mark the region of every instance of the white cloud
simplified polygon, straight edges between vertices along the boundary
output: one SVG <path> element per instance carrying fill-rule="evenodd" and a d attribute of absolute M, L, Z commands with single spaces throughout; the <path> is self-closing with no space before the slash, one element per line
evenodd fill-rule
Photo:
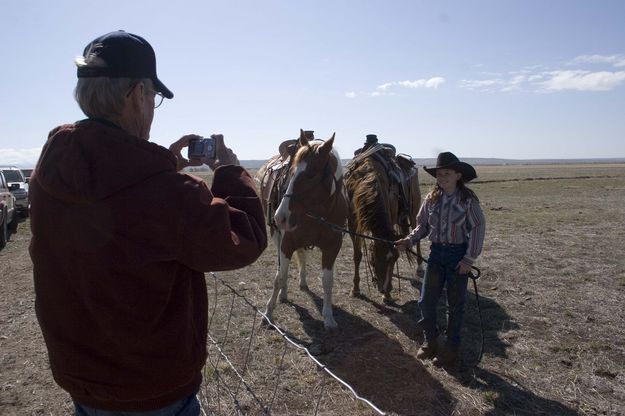
<path fill-rule="evenodd" d="M 502 92 L 517 91 L 522 89 L 522 84 L 527 80 L 527 76 L 523 74 L 524 75 L 518 75 L 514 76 L 506 82 L 506 84 L 501 90 Z"/>
<path fill-rule="evenodd" d="M 396 84 L 402 87 L 409 88 L 419 88 L 424 87 L 427 81 L 428 80 L 422 79 L 421 80 L 409 81 L 410 80 L 400 81 L 396 83 Z"/>
<path fill-rule="evenodd" d="M 607 63 L 612 65 L 615 67 L 625 67 L 625 55 L 596 55 L 584 55 L 576 57 L 572 62 L 573 64 L 588 63 Z"/>
<path fill-rule="evenodd" d="M 625 71 L 605 71 L 589 70 L 582 68 L 583 64 L 596 63 L 607 63 L 614 66 L 625 66 L 625 55 L 584 55 L 577 57 L 567 65 L 575 64 L 579 65 L 580 69 L 565 70 L 557 69 L 548 70 L 542 66 L 527 67 L 521 70 L 511 71 L 506 75 L 475 80 L 464 79 L 459 82 L 459 87 L 469 90 L 488 92 L 500 91 L 507 92 L 519 91 L 540 93 L 570 90 L 583 91 L 610 91 L 625 82 Z"/>
<path fill-rule="evenodd" d="M 596 72 L 592 72 L 580 70 L 571 70 L 569 71 L 552 71 L 545 74 L 550 78 L 536 84 L 543 90 L 548 91 L 577 90 L 580 91 L 609 91 L 625 81 L 625 71 L 617 72 L 610 72 L 606 71 Z"/>
<path fill-rule="evenodd" d="M 393 82 L 389 82 L 384 84 L 383 84 L 376 87 L 376 90 L 384 92 L 390 87 L 396 84 Z"/>
<path fill-rule="evenodd" d="M 445 79 L 441 77 L 433 77 L 429 79 L 421 79 L 412 81 L 408 80 L 398 82 L 395 84 L 402 87 L 411 88 L 432 88 L 436 89 L 439 86 L 445 82 Z"/>
<path fill-rule="evenodd" d="M 15 166 L 27 168 L 34 167 L 41 153 L 41 148 L 21 149 L 16 149 L 10 148 L 8 149 L 0 149 L 0 165 L 5 166 Z"/>
<path fill-rule="evenodd" d="M 540 93 L 570 90 L 583 91 L 608 91 L 618 87 L 625 82 L 625 71 L 609 71 L 610 67 L 615 68 L 625 68 L 625 54 L 603 55 L 595 54 L 593 55 L 581 55 L 568 62 L 561 62 L 560 65 L 575 65 L 579 68 L 568 70 L 540 65 L 526 66 L 520 69 L 504 73 L 506 74 L 481 71 L 479 75 L 485 79 L 462 79 L 457 83 L 460 88 L 473 91 L 492 92 L 511 92 Z M 433 77 L 426 79 L 395 81 L 386 82 L 377 86 L 373 92 L 361 93 L 373 97 L 393 95 L 402 88 L 411 89 L 436 89 L 447 81 L 442 77 Z M 596 66 L 592 69 L 588 69 L 590 64 L 603 64 L 606 70 L 598 71 Z M 350 98 L 355 98 L 355 94 L 345 93 Z"/>
<path fill-rule="evenodd" d="M 394 87 L 398 87 L 411 89 L 424 88 L 432 89 L 436 89 L 446 81 L 443 77 L 433 77 L 428 79 L 408 80 L 387 82 L 376 87 L 376 91 L 369 93 L 370 96 L 395 95 L 389 91 Z"/>
<path fill-rule="evenodd" d="M 505 84 L 504 80 L 497 78 L 498 79 L 476 80 L 460 80 L 460 87 L 465 89 L 472 90 L 493 90 L 493 87 L 500 86 Z"/>
<path fill-rule="evenodd" d="M 396 94 L 392 92 L 388 92 L 384 90 L 377 90 L 366 94 L 372 97 L 387 96 L 391 96 Z"/>
<path fill-rule="evenodd" d="M 445 82 L 445 79 L 442 77 L 432 77 L 434 78 L 430 78 L 426 83 L 425 87 L 428 88 L 432 88 L 436 89 Z"/>
<path fill-rule="evenodd" d="M 347 91 L 349 92 L 345 92 L 345 96 L 348 98 L 355 98 L 356 94 L 354 91 Z"/>

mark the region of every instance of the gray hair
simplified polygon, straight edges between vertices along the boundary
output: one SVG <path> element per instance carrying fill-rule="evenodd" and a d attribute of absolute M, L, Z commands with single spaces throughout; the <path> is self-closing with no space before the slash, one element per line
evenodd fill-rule
<path fill-rule="evenodd" d="M 89 117 L 108 119 L 121 117 L 124 107 L 124 100 L 130 89 L 137 83 L 142 82 L 150 89 L 152 84 L 150 79 L 120 78 L 98 77 L 91 77 L 87 78 L 79 78 L 74 92 L 74 96 L 82 111 Z M 92 45 L 91 49 L 82 56 L 76 58 L 75 63 L 78 68 L 93 67 L 106 67 L 106 62 L 91 52 L 95 45 Z"/>

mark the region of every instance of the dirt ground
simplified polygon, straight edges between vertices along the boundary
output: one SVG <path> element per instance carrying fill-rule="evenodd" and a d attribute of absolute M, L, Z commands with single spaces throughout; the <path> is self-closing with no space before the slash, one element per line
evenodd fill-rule
<path fill-rule="evenodd" d="M 300 291 L 293 269 L 289 283 L 289 302 L 277 306 L 274 319 L 292 338 L 312 352 L 317 360 L 387 415 L 625 415 L 625 313 L 625 226 L 625 165 L 594 165 L 544 166 L 477 166 L 479 178 L 472 186 L 480 198 L 487 220 L 487 236 L 483 254 L 477 264 L 483 272 L 478 284 L 485 336 L 484 357 L 479 363 L 480 319 L 472 285 L 469 292 L 460 368 L 443 370 L 414 357 L 422 338 L 415 321 L 419 320 L 418 291 L 405 280 L 394 280 L 396 305 L 384 305 L 372 285 L 362 282 L 363 298 L 350 298 L 352 270 L 350 241 L 347 236 L 335 270 L 334 313 L 340 329 L 324 332 L 320 310 L 322 298 L 318 257 L 315 250 L 308 265 L 310 292 Z M 207 274 L 211 304 L 211 334 L 235 365 L 244 366 L 245 380 L 256 399 L 241 394 L 239 413 L 261 414 L 254 400 L 272 404 L 272 414 L 306 414 L 343 415 L 376 414 L 370 407 L 354 399 L 344 386 L 325 376 L 305 353 L 286 344 L 277 332 L 261 326 L 252 305 L 262 310 L 269 297 L 276 266 L 276 249 L 272 247 L 254 264 L 240 271 L 218 274 L 218 278 L 232 286 L 245 299 L 232 295 L 226 287 Z M 28 219 L 24 219 L 0 256 L 0 415 L 68 415 L 73 409 L 69 396 L 55 385 L 49 369 L 45 347 L 35 318 L 32 267 L 28 253 L 30 234 Z M 213 386 L 216 379 L 224 380 L 229 368 L 212 342 L 202 397 L 206 413 L 237 414 L 225 403 L 232 400 Z M 402 259 L 399 269 L 400 277 L 413 278 L 413 267 Z M 422 174 L 424 195 L 432 182 Z"/>

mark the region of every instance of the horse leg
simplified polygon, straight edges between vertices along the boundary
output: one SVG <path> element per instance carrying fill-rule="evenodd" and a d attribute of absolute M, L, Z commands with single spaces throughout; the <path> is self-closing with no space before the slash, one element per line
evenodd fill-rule
<path fill-rule="evenodd" d="M 386 274 L 384 282 L 382 286 L 383 300 L 384 303 L 389 303 L 393 301 L 391 294 L 392 290 L 392 275 L 393 269 L 395 262 L 390 262 L 386 268 Z"/>
<path fill-rule="evenodd" d="M 286 257 L 283 252 L 279 252 L 280 260 L 279 267 L 274 280 L 274 284 L 272 294 L 267 304 L 266 315 L 270 320 L 273 320 L 273 312 L 275 308 L 278 295 L 280 296 L 280 301 L 284 303 L 287 299 L 287 289 L 288 271 L 290 259 Z"/>
<path fill-rule="evenodd" d="M 279 274 L 280 272 L 279 287 L 279 295 L 278 300 L 279 298 L 280 303 L 286 303 L 288 299 L 287 293 L 288 283 L 288 276 L 290 261 L 291 259 L 286 257 L 283 253 L 280 253 L 280 269 Z M 274 289 L 275 291 L 275 284 Z"/>
<path fill-rule="evenodd" d="M 323 286 L 324 296 L 322 314 L 324 318 L 324 327 L 327 329 L 336 328 L 338 325 L 334 319 L 333 315 L 332 302 L 333 276 L 333 268 L 328 270 L 323 268 L 322 282 Z"/>
<path fill-rule="evenodd" d="M 417 263 L 416 276 L 414 277 L 419 277 L 423 278 L 424 277 L 424 273 L 423 260 L 421 252 L 421 245 L 419 240 L 416 245 L 417 259 Z"/>
<path fill-rule="evenodd" d="M 333 279 L 334 271 L 334 263 L 335 261 L 341 246 L 341 241 L 339 240 L 337 244 L 338 248 L 326 250 L 322 250 L 322 283 L 324 295 L 322 313 L 324 320 L 324 325 L 325 329 L 329 329 L 336 328 L 338 325 L 334 319 L 333 315 L 332 302 Z"/>
<path fill-rule="evenodd" d="M 356 297 L 360 296 L 360 287 L 359 289 L 360 279 L 359 269 L 362 259 L 362 240 L 357 237 L 352 237 L 353 249 L 354 274 L 353 283 L 353 287 L 351 293 L 352 297 Z"/>
<path fill-rule="evenodd" d="M 307 275 L 306 274 L 306 250 L 302 248 L 297 249 L 295 253 L 298 266 L 300 283 L 299 286 L 301 290 L 308 290 L 307 280 L 306 279 Z"/>
<path fill-rule="evenodd" d="M 284 234 L 280 232 L 276 232 L 273 236 L 274 243 L 278 250 L 279 256 L 279 266 L 278 271 L 274 280 L 274 292 L 276 289 L 276 284 L 278 288 L 279 292 L 279 299 L 281 303 L 285 303 L 287 299 L 288 271 L 292 252 L 288 253 L 288 257 L 282 250 L 282 246 L 283 242 Z M 282 270 L 283 266 L 287 268 L 283 272 Z"/>

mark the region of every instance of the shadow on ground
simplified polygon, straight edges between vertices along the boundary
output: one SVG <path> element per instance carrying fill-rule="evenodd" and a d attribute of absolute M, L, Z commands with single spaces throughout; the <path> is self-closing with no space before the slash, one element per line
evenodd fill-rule
<path fill-rule="evenodd" d="M 305 331 L 312 340 L 309 349 L 316 354 L 316 358 L 335 374 L 353 387 L 358 394 L 366 398 L 384 412 L 405 415 L 437 415 L 450 414 L 454 407 L 455 400 L 439 381 L 433 378 L 420 361 L 413 356 L 406 353 L 399 342 L 389 337 L 365 320 L 351 314 L 339 307 L 334 308 L 335 318 L 340 328 L 333 331 L 325 331 L 322 323 L 316 319 L 304 308 L 298 305 L 290 304 L 299 315 Z M 321 311 L 323 300 L 312 292 L 307 292 L 319 310 Z"/>
<path fill-rule="evenodd" d="M 434 379 L 423 364 L 413 356 L 406 353 L 399 342 L 389 337 L 366 321 L 335 307 L 335 316 L 340 328 L 334 333 L 327 334 L 322 323 L 311 316 L 304 307 L 292 305 L 299 315 L 305 331 L 313 340 L 310 348 L 318 354 L 317 358 L 336 374 L 354 387 L 357 392 L 370 400 L 383 411 L 406 415 L 429 414 L 451 414 L 458 403 L 441 383 Z M 480 353 L 482 346 L 482 330 L 484 335 L 483 355 L 506 359 L 509 343 L 501 338 L 501 334 L 511 330 L 520 329 L 518 325 L 495 300 L 479 295 L 479 307 L 473 286 L 470 282 L 463 334 L 463 344 L 459 368 L 447 371 L 463 385 L 477 392 L 495 408 L 484 414 L 493 415 L 513 414 L 520 415 L 579 415 L 576 411 L 556 401 L 540 397 L 514 380 L 508 380 L 502 375 L 480 368 Z M 424 341 L 417 322 L 420 317 L 418 302 L 414 300 L 401 304 L 382 304 L 362 295 L 361 300 L 370 304 L 410 339 L 418 343 Z M 446 309 L 443 298 L 439 305 L 439 326 L 445 329 Z M 311 292 L 307 293 L 321 312 L 323 300 Z"/>
<path fill-rule="evenodd" d="M 486 401 L 491 402 L 495 409 L 484 414 L 493 415 L 511 414 L 520 415 L 579 415 L 576 411 L 558 402 L 537 396 L 515 380 L 506 380 L 502 375 L 480 368 L 480 353 L 482 348 L 485 355 L 507 359 L 507 348 L 511 345 L 499 336 L 504 332 L 519 329 L 518 325 L 495 300 L 482 296 L 479 292 L 478 282 L 478 297 L 476 297 L 474 284 L 469 280 L 465 319 L 462 335 L 463 342 L 460 363 L 457 369 L 447 371 L 464 386 L 481 392 Z M 366 297 L 362 297 L 390 320 L 401 331 L 409 338 L 421 343 L 423 339 L 417 322 L 420 318 L 418 301 L 414 300 L 400 305 L 396 304 L 387 305 L 378 303 Z M 446 328 L 446 310 L 444 295 L 438 305 L 439 328 Z M 416 284 L 415 289 L 420 290 L 420 284 Z M 482 345 L 482 333 L 485 339 Z"/>

